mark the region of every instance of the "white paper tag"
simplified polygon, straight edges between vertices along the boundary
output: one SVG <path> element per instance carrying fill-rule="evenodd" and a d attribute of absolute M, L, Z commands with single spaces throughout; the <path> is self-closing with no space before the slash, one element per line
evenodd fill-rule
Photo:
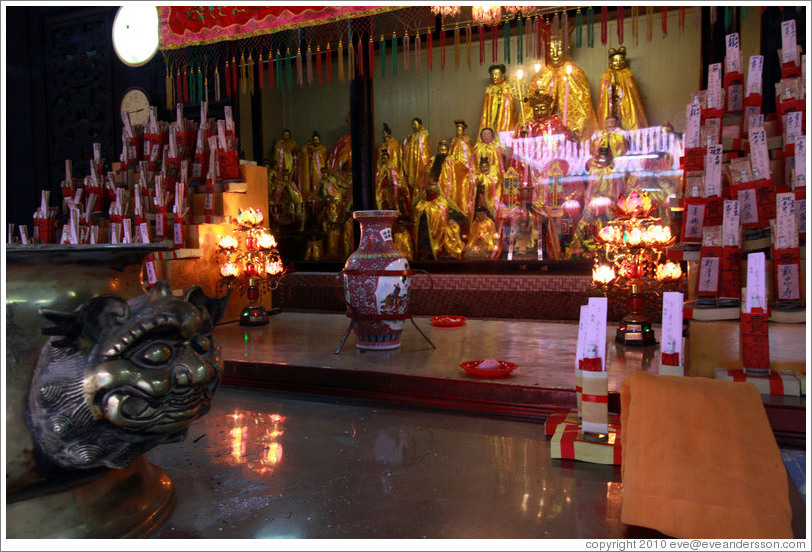
<path fill-rule="evenodd" d="M 165 236 L 166 232 L 166 215 L 160 212 L 156 212 L 155 217 L 156 236 L 161 237 Z"/>
<path fill-rule="evenodd" d="M 786 64 L 790 63 L 799 64 L 796 38 L 796 24 L 794 19 L 789 19 L 781 23 L 782 47 L 782 63 Z"/>
<path fill-rule="evenodd" d="M 686 111 L 686 117 L 685 144 L 686 148 L 694 148 L 699 147 L 700 139 L 701 106 L 695 103 L 687 106 Z"/>
<path fill-rule="evenodd" d="M 722 63 L 714 63 L 709 66 L 708 71 L 708 108 L 713 108 L 720 109 L 723 107 L 722 100 Z"/>
<path fill-rule="evenodd" d="M 683 357 L 682 353 L 683 313 L 684 294 L 680 292 L 664 292 L 662 302 L 662 328 L 661 351 L 667 353 L 678 353 L 681 366 Z"/>
<path fill-rule="evenodd" d="M 799 111 L 793 111 L 785 114 L 785 121 L 784 125 L 785 139 L 784 145 L 791 144 L 795 144 L 797 138 L 803 136 L 802 127 L 802 119 L 803 113 Z"/>
<path fill-rule="evenodd" d="M 739 247 L 741 234 L 740 230 L 739 203 L 737 200 L 724 200 L 723 205 L 723 222 L 722 226 L 723 238 L 723 245 Z"/>
<path fill-rule="evenodd" d="M 708 146 L 705 158 L 705 197 L 721 197 L 722 191 L 721 171 L 722 163 L 723 145 L 716 145 Z"/>
<path fill-rule="evenodd" d="M 765 256 L 764 252 L 757 252 L 748 254 L 747 263 L 747 274 L 745 312 L 750 314 L 753 308 L 757 307 L 763 309 L 765 313 L 767 309 L 767 304 L 765 268 Z"/>
<path fill-rule="evenodd" d="M 781 264 L 777 266 L 776 283 L 777 291 L 777 299 L 784 300 L 799 300 L 800 298 L 799 264 Z"/>
<path fill-rule="evenodd" d="M 145 222 L 143 222 L 138 225 L 139 229 L 140 238 L 142 243 L 150 243 L 148 228 L 148 224 Z"/>
<path fill-rule="evenodd" d="M 228 105 L 224 106 L 225 126 L 226 130 L 234 132 L 234 124 L 232 111 L 232 107 Z"/>
<path fill-rule="evenodd" d="M 749 134 L 750 140 L 750 152 L 751 164 L 755 175 L 757 170 L 757 175 L 756 180 L 769 178 L 771 174 L 770 169 L 767 145 L 766 133 L 763 127 L 759 128 L 751 127 Z"/>
<path fill-rule="evenodd" d="M 742 64 L 740 46 L 739 33 L 733 33 L 726 35 L 726 73 L 741 73 L 742 69 Z"/>
<path fill-rule="evenodd" d="M 754 94 L 762 95 L 762 83 L 763 61 L 763 56 L 760 55 L 750 56 L 748 71 L 746 93 L 747 95 Z"/>
<path fill-rule="evenodd" d="M 799 234 L 806 234 L 806 198 L 796 200 L 797 225 Z"/>
<path fill-rule="evenodd" d="M 798 246 L 798 236 L 796 220 L 796 211 L 795 196 L 794 192 L 776 193 L 776 208 L 775 233 L 773 245 L 777 249 L 793 248 Z"/>
<path fill-rule="evenodd" d="M 152 260 L 150 260 L 145 262 L 148 282 L 151 286 L 152 285 L 156 284 L 158 280 L 154 263 Z"/>
<path fill-rule="evenodd" d="M 754 116 L 758 115 L 760 111 L 760 107 L 753 105 L 749 105 L 744 107 L 743 119 L 742 124 L 742 130 L 743 134 L 748 134 L 750 126 L 750 122 Z M 763 119 L 761 124 L 755 126 L 763 126 Z"/>
<path fill-rule="evenodd" d="M 743 85 L 739 83 L 740 84 L 732 84 L 727 88 L 728 92 L 727 97 L 727 112 L 740 112 L 743 108 Z"/>
<path fill-rule="evenodd" d="M 178 223 L 174 223 L 174 231 L 173 242 L 175 246 L 183 246 L 183 239 L 182 224 Z"/>
<path fill-rule="evenodd" d="M 686 223 L 685 228 L 685 238 L 687 239 L 700 240 L 703 235 L 705 204 L 687 204 L 685 210 L 685 219 Z"/>
<path fill-rule="evenodd" d="M 602 365 L 602 370 L 606 372 L 606 329 L 607 323 L 608 301 L 607 297 L 590 297 L 588 301 L 590 308 L 590 321 L 587 330 L 587 351 L 590 344 L 593 344 L 597 346 L 598 355 L 601 359 Z"/>
<path fill-rule="evenodd" d="M 204 194 L 204 211 L 209 212 L 214 211 L 214 194 L 209 192 Z"/>
<path fill-rule="evenodd" d="M 576 368 L 579 368 L 579 361 L 585 358 L 585 354 L 587 338 L 587 326 L 589 322 L 590 305 L 580 305 L 580 311 L 578 335 L 576 350 Z"/>
<path fill-rule="evenodd" d="M 719 257 L 702 257 L 700 260 L 700 268 L 698 280 L 698 292 L 712 294 L 718 293 L 719 269 Z"/>
<path fill-rule="evenodd" d="M 738 191 L 738 197 L 740 218 L 741 224 L 755 224 L 759 222 L 757 200 L 757 194 L 755 188 L 746 188 Z"/>
<path fill-rule="evenodd" d="M 128 244 L 133 243 L 132 236 L 132 220 L 126 217 L 123 221 L 123 243 Z"/>
<path fill-rule="evenodd" d="M 806 163 L 806 149 L 805 145 L 806 139 L 805 135 L 801 135 L 795 138 L 795 155 L 794 159 L 795 177 L 794 187 L 797 188 L 805 187 Z"/>
<path fill-rule="evenodd" d="M 21 244 L 26 245 L 29 243 L 27 225 L 23 225 L 19 226 L 19 231 L 21 242 Z"/>
<path fill-rule="evenodd" d="M 385 228 L 379 231 L 379 233 L 384 241 L 392 241 L 392 232 L 391 228 Z"/>

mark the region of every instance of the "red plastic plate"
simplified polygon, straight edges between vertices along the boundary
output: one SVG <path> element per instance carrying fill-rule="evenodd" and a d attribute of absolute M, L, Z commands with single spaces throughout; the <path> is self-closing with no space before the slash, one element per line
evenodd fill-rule
<path fill-rule="evenodd" d="M 430 319 L 431 323 L 436 326 L 460 326 L 466 324 L 467 318 L 463 316 L 445 315 L 441 315 L 439 316 L 435 316 Z"/>
<path fill-rule="evenodd" d="M 484 360 L 474 360 L 472 361 L 467 361 L 460 364 L 463 369 L 470 374 L 480 377 L 501 377 L 509 374 L 519 366 L 514 363 L 506 361 L 496 361 L 499 363 L 499 367 L 489 368 L 480 368 L 478 367 Z"/>

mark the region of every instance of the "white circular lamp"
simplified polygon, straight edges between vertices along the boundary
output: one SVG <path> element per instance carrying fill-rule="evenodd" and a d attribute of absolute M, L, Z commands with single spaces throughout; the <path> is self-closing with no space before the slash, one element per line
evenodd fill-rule
<path fill-rule="evenodd" d="M 129 66 L 136 67 L 141 66 L 149 62 L 157 51 L 159 44 L 159 23 L 158 10 L 154 5 L 137 3 L 132 3 L 120 7 L 114 19 L 112 30 L 113 45 L 117 55 L 122 62 Z"/>

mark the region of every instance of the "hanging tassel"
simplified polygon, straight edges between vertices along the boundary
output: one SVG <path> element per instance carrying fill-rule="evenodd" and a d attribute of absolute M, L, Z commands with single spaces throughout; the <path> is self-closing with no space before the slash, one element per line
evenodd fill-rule
<path fill-rule="evenodd" d="M 171 67 L 167 66 L 167 72 L 165 78 L 166 107 L 170 111 L 173 107 L 172 103 L 173 97 L 173 90 L 172 83 L 173 81 L 171 71 Z"/>
<path fill-rule="evenodd" d="M 379 54 L 381 62 L 381 76 L 385 78 L 386 72 L 386 42 L 382 34 L 379 41 Z"/>
<path fill-rule="evenodd" d="M 724 10 L 724 24 L 725 32 L 728 33 L 730 32 L 731 12 L 731 8 L 729 7 L 725 7 Z"/>
<path fill-rule="evenodd" d="M 291 52 L 289 46 L 286 51 L 285 62 L 286 84 L 286 89 L 291 90 L 293 81 L 292 58 Z"/>
<path fill-rule="evenodd" d="M 318 85 L 322 85 L 322 54 L 320 48 L 320 44 L 317 44 L 316 57 L 316 65 L 318 81 Z"/>
<path fill-rule="evenodd" d="M 594 11 L 591 6 L 587 8 L 587 44 L 589 48 L 594 48 Z"/>
<path fill-rule="evenodd" d="M 214 80 L 215 82 L 215 101 L 220 103 L 221 99 L 221 93 L 220 82 L 219 67 L 215 66 Z"/>
<path fill-rule="evenodd" d="M 240 91 L 243 95 L 247 93 L 247 84 L 246 65 L 246 61 L 244 57 L 244 53 L 242 53 L 240 63 Z"/>
<path fill-rule="evenodd" d="M 545 17 L 544 19 L 540 20 L 536 29 L 537 33 L 537 47 L 536 58 L 541 60 L 543 55 L 545 51 L 544 46 L 545 43 L 544 38 L 544 34 L 546 31 L 547 21 Z"/>
<path fill-rule="evenodd" d="M 190 100 L 189 99 L 189 83 L 188 74 L 185 70 L 182 75 L 183 85 L 183 91 L 184 103 L 188 104 Z"/>
<path fill-rule="evenodd" d="M 679 24 L 680 36 L 684 35 L 685 26 L 686 7 L 679 7 Z"/>
<path fill-rule="evenodd" d="M 397 73 L 397 66 L 398 68 L 397 59 L 397 37 L 395 32 L 393 30 L 393 33 L 390 44 L 390 48 L 392 53 L 392 73 L 394 77 Z"/>
<path fill-rule="evenodd" d="M 583 22 L 583 16 L 581 12 L 580 8 L 578 8 L 576 14 L 575 40 L 575 48 L 581 48 L 582 44 Z"/>
<path fill-rule="evenodd" d="M 624 12 L 624 6 L 617 6 L 617 36 L 619 45 L 624 45 L 624 25 L 625 21 Z"/>
<path fill-rule="evenodd" d="M 569 36 L 568 15 L 566 11 L 562 13 L 559 30 L 562 42 L 562 51 L 565 53 L 569 52 L 570 48 Z"/>
<path fill-rule="evenodd" d="M 421 61 L 420 57 L 421 43 L 421 39 L 420 34 L 418 29 L 415 40 L 415 70 L 418 71 L 421 69 Z"/>
<path fill-rule="evenodd" d="M 430 73 L 433 69 L 433 34 L 429 28 L 427 31 L 427 63 Z"/>
<path fill-rule="evenodd" d="M 298 47 L 296 57 L 296 63 L 297 83 L 300 87 L 303 86 L 304 77 L 303 64 L 301 49 Z"/>
<path fill-rule="evenodd" d="M 560 17 L 557 11 L 552 18 L 552 25 L 551 29 L 552 37 L 556 40 L 561 40 L 560 29 Z"/>
<path fill-rule="evenodd" d="M 404 70 L 408 71 L 410 68 L 409 59 L 410 61 L 410 38 L 407 31 L 403 39 L 403 60 Z"/>
<path fill-rule="evenodd" d="M 347 61 L 348 69 L 348 80 L 352 81 L 355 77 L 355 56 L 354 45 L 351 36 L 348 40 L 348 44 L 347 48 L 348 52 Z"/>
<path fill-rule="evenodd" d="M 467 64 L 469 72 L 473 71 L 472 70 L 471 56 L 472 36 L 472 29 L 470 23 L 466 27 L 466 44 Z"/>
<path fill-rule="evenodd" d="M 496 63 L 497 61 L 498 31 L 496 24 L 491 27 L 492 52 L 492 63 Z"/>
<path fill-rule="evenodd" d="M 528 17 L 526 23 L 525 27 L 525 31 L 526 35 L 524 39 L 525 49 L 524 56 L 528 58 L 532 58 L 535 48 L 533 42 L 535 34 L 534 33 L 534 17 Z"/>
<path fill-rule="evenodd" d="M 601 45 L 606 46 L 608 39 L 608 6 L 603 6 L 601 12 Z"/>
<path fill-rule="evenodd" d="M 441 26 L 440 38 L 441 40 L 441 70 L 445 70 L 446 57 L 445 40 L 445 30 L 444 26 Z"/>
<path fill-rule="evenodd" d="M 249 77 L 248 82 L 248 86 L 250 90 L 250 95 L 254 95 L 255 91 L 254 70 L 254 65 L 252 55 L 252 53 L 249 53 L 248 66 L 248 73 Z"/>
<path fill-rule="evenodd" d="M 517 63 L 522 65 L 524 56 L 524 34 L 523 21 L 521 18 L 517 18 Z"/>
<path fill-rule="evenodd" d="M 190 74 L 189 80 L 190 82 L 190 103 L 194 104 L 197 100 L 197 84 L 194 71 L 194 68 L 190 68 L 189 72 Z"/>
<path fill-rule="evenodd" d="M 510 41 L 510 20 L 505 20 L 503 27 L 503 41 L 504 57 L 504 61 L 506 64 L 510 64 L 510 56 L 511 52 Z"/>
<path fill-rule="evenodd" d="M 264 90 L 264 61 L 262 55 L 261 49 L 260 49 L 258 61 L 258 71 L 259 89 L 260 91 Z"/>
<path fill-rule="evenodd" d="M 652 38 L 653 30 L 653 17 L 654 7 L 649 5 L 646 9 L 646 37 L 648 42 L 651 42 Z"/>
<path fill-rule="evenodd" d="M 363 46 L 362 38 L 359 34 L 359 41 L 355 49 L 356 55 L 357 69 L 356 73 L 359 77 L 363 77 L 364 73 L 364 69 Z"/>
<path fill-rule="evenodd" d="M 278 48 L 277 50 L 274 62 L 275 68 L 275 73 L 276 87 L 280 89 L 283 88 L 283 78 L 284 76 L 282 70 L 282 60 L 280 52 Z"/>
<path fill-rule="evenodd" d="M 312 54 L 312 47 L 308 44 L 306 56 L 306 61 L 307 81 L 309 86 L 311 86 L 313 81 Z"/>
<path fill-rule="evenodd" d="M 370 79 L 374 74 L 374 42 L 370 33 L 367 50 L 368 54 L 368 63 L 369 73 Z"/>
<path fill-rule="evenodd" d="M 326 82 L 329 83 L 332 81 L 332 53 L 330 44 L 328 41 L 325 54 L 326 70 Z"/>
<path fill-rule="evenodd" d="M 479 29 L 479 51 L 480 55 L 479 57 L 480 61 L 480 65 L 484 64 L 485 51 L 484 36 L 484 26 L 480 24 Z"/>
<path fill-rule="evenodd" d="M 749 15 L 749 10 L 747 6 L 742 6 L 741 9 L 741 19 L 743 20 L 747 20 Z M 680 8 L 681 11 L 684 11 L 685 8 Z"/>
<path fill-rule="evenodd" d="M 343 41 L 339 40 L 337 54 L 337 63 L 338 79 L 343 82 L 345 80 L 343 58 L 343 53 L 342 42 Z"/>
<path fill-rule="evenodd" d="M 453 32 L 454 47 L 455 69 L 458 70 L 460 65 L 460 54 L 459 50 L 460 42 L 460 34 L 459 25 L 455 23 L 454 34 Z"/>
<path fill-rule="evenodd" d="M 661 7 L 661 11 L 662 27 L 663 37 L 667 36 L 667 23 L 668 7 L 664 5 L 662 6 Z"/>
<path fill-rule="evenodd" d="M 638 44 L 638 6 L 631 6 L 631 31 L 633 39 L 634 45 L 637 46 Z"/>
<path fill-rule="evenodd" d="M 237 69 L 237 64 L 235 56 L 232 57 L 231 67 L 232 75 L 231 74 L 232 87 L 232 91 L 234 96 L 236 97 L 238 93 Z"/>
<path fill-rule="evenodd" d="M 268 86 L 270 90 L 273 90 L 275 83 L 274 60 L 273 52 L 272 48 L 269 48 L 268 59 L 268 65 L 269 75 Z"/>
<path fill-rule="evenodd" d="M 204 99 L 203 90 L 204 92 L 203 85 L 204 77 L 200 67 L 198 67 L 197 72 L 197 81 L 198 99 L 198 103 L 204 100 L 208 101 L 207 93 Z"/>

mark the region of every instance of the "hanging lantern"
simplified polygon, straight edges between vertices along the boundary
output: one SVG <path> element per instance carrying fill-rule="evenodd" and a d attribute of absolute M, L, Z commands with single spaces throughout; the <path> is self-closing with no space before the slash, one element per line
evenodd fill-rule
<path fill-rule="evenodd" d="M 461 13 L 461 6 L 431 6 L 431 12 L 436 16 L 440 16 L 441 18 L 454 17 Z"/>
<path fill-rule="evenodd" d="M 502 14 L 502 10 L 501 6 L 495 5 L 478 5 L 476 6 L 472 6 L 472 20 L 475 25 L 480 25 L 493 26 L 501 20 Z"/>

